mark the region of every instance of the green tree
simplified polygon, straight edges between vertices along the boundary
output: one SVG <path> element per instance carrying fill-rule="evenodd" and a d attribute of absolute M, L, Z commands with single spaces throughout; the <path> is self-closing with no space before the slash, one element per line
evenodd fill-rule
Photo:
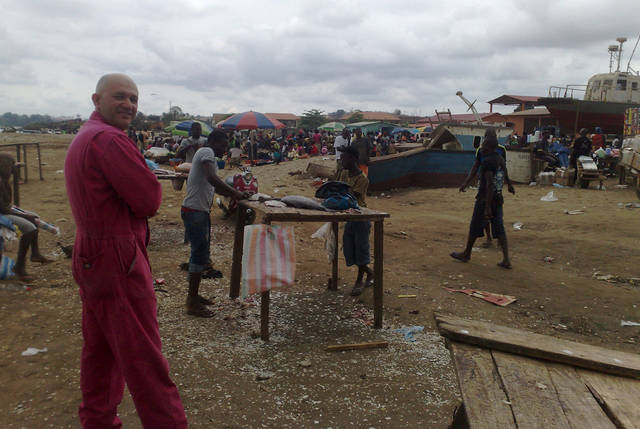
<path fill-rule="evenodd" d="M 353 112 L 347 121 L 348 123 L 352 123 L 363 122 L 364 118 L 363 114 L 361 112 L 357 111 L 355 112 Z"/>
<path fill-rule="evenodd" d="M 300 127 L 307 129 L 316 129 L 321 125 L 326 122 L 326 117 L 324 114 L 324 112 L 317 109 L 310 109 L 312 110 L 305 111 L 302 115 L 300 121 Z"/>

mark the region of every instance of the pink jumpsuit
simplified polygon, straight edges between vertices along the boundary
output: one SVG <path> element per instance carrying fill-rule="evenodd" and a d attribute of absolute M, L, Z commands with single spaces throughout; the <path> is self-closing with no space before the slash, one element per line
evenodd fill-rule
<path fill-rule="evenodd" d="M 177 388 L 170 378 L 168 364 L 161 351 L 161 342 L 156 314 L 156 301 L 146 247 L 149 240 L 147 218 L 155 214 L 161 202 L 161 186 L 132 141 L 124 132 L 106 123 L 98 112 L 94 112 L 70 145 L 64 167 L 67 193 L 77 227 L 73 258 L 73 276 L 78 284 L 83 306 L 82 325 L 84 341 L 81 359 L 81 388 L 83 400 L 78 412 L 83 428 L 121 428 L 121 423 L 116 408 L 121 401 L 126 381 L 144 428 L 187 428 L 187 422 Z"/>

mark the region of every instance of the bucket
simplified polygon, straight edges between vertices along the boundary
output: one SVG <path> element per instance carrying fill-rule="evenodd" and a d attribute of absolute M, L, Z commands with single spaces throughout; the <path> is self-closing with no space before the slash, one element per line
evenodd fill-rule
<path fill-rule="evenodd" d="M 171 182 L 174 189 L 178 191 L 181 190 L 184 184 L 185 180 L 184 178 L 177 178 L 175 179 L 171 179 Z"/>
<path fill-rule="evenodd" d="M 221 159 L 217 160 L 217 163 L 218 169 L 224 169 L 225 167 L 225 160 L 219 160 Z"/>

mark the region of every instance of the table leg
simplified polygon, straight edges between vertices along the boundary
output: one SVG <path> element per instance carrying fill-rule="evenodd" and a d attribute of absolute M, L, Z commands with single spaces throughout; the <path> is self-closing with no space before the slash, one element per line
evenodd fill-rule
<path fill-rule="evenodd" d="M 28 176 L 27 157 L 27 149 L 25 144 L 23 147 L 24 168 L 24 183 L 27 183 L 28 181 Z"/>
<path fill-rule="evenodd" d="M 19 181 L 20 179 L 20 167 L 18 166 L 14 166 L 12 171 L 13 175 L 13 204 L 19 207 L 20 205 Z"/>
<path fill-rule="evenodd" d="M 239 297 L 242 265 L 243 243 L 243 239 L 246 214 L 246 210 L 242 206 L 238 206 L 237 220 L 235 228 L 234 243 L 232 258 L 232 265 L 230 287 L 230 298 L 235 298 Z"/>
<path fill-rule="evenodd" d="M 268 290 L 261 293 L 261 339 L 264 341 L 269 341 L 269 317 L 270 295 L 270 291 Z"/>
<path fill-rule="evenodd" d="M 382 328 L 383 314 L 383 220 L 374 222 L 374 328 L 378 329 Z"/>
<path fill-rule="evenodd" d="M 338 222 L 332 222 L 332 228 L 335 241 L 335 246 L 333 251 L 332 260 L 332 277 L 329 281 L 328 290 L 337 290 L 338 280 L 338 247 L 339 239 L 338 241 L 339 226 Z"/>
<path fill-rule="evenodd" d="M 40 180 L 44 180 L 42 170 L 42 164 L 41 155 L 40 144 L 38 143 L 36 144 L 38 160 L 39 172 Z"/>

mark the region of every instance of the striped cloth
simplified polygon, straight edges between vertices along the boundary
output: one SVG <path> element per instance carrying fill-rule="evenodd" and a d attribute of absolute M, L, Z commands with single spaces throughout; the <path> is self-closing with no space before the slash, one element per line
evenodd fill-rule
<path fill-rule="evenodd" d="M 242 298 L 255 293 L 267 291 L 277 287 L 289 286 L 294 283 L 296 262 L 294 230 L 292 226 L 268 225 L 261 224 L 245 226 L 244 231 L 244 241 L 242 261 L 241 294 Z"/>

